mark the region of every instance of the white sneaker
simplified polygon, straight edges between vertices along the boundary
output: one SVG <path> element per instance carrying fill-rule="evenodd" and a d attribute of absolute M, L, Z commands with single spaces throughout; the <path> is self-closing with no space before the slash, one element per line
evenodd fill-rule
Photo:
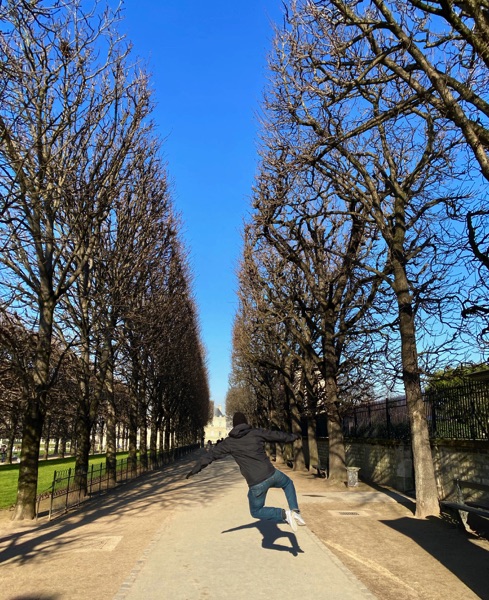
<path fill-rule="evenodd" d="M 305 526 L 306 524 L 300 513 L 296 512 L 297 511 L 292 511 L 292 513 L 296 521 L 299 526 Z"/>
<path fill-rule="evenodd" d="M 297 531 L 297 522 L 293 512 L 289 510 L 285 510 L 285 518 L 286 522 L 290 525 L 293 531 Z"/>

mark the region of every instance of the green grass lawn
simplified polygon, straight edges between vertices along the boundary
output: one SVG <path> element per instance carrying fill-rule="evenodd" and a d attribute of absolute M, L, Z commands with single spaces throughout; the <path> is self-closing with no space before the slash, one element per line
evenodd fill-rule
<path fill-rule="evenodd" d="M 19 463 L 8 465 L 0 465 L 0 509 L 8 509 L 16 503 Z M 50 488 L 53 480 L 54 471 L 58 470 L 66 470 L 75 466 L 75 457 L 70 457 L 63 459 L 56 459 L 39 461 L 38 482 L 38 494 L 43 492 Z M 95 455 L 90 458 L 89 464 L 97 465 L 105 462 L 105 454 Z M 127 457 L 127 452 L 117 454 L 117 460 Z"/>

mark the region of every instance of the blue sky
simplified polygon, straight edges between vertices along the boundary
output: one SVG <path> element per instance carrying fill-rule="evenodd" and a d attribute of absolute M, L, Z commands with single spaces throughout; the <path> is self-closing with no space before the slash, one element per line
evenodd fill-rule
<path fill-rule="evenodd" d="M 267 83 L 267 57 L 272 47 L 273 23 L 282 23 L 282 4 L 280 0 L 250 0 L 238 3 L 222 0 L 125 0 L 124 5 L 124 20 L 120 28 L 134 45 L 133 53 L 145 61 L 150 71 L 157 105 L 154 118 L 164 142 L 164 148 L 176 209 L 181 213 L 184 225 L 184 239 L 188 248 L 194 277 L 194 290 L 199 313 L 203 342 L 207 350 L 211 399 L 224 408 L 230 367 L 232 322 L 236 307 L 236 270 L 240 255 L 242 223 L 249 209 L 251 190 L 257 165 L 258 115 L 263 92 Z"/>

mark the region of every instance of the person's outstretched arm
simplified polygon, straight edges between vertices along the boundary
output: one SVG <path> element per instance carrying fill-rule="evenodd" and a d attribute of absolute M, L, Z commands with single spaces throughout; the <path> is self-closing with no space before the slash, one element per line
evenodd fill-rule
<path fill-rule="evenodd" d="M 299 434 L 292 433 L 288 433 L 281 431 L 275 431 L 263 429 L 261 431 L 264 439 L 268 442 L 291 443 L 301 438 Z"/>
<path fill-rule="evenodd" d="M 197 461 L 194 466 L 191 470 L 186 476 L 187 479 L 192 476 L 200 472 L 204 468 L 214 461 L 226 457 L 229 453 L 226 447 L 226 442 L 224 441 L 214 446 Z"/>

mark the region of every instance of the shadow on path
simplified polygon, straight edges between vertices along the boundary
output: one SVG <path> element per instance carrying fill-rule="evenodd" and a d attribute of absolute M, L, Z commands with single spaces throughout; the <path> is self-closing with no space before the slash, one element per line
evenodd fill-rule
<path fill-rule="evenodd" d="M 12 597 L 9 598 L 9 600 L 39 600 L 41 596 L 37 595 L 32 595 L 28 594 L 30 595 L 16 595 Z M 61 596 L 57 594 L 53 595 L 46 596 L 44 593 L 42 596 L 42 600 L 61 600 Z"/>
<path fill-rule="evenodd" d="M 296 535 L 292 533 L 282 531 L 276 523 L 267 521 L 259 521 L 222 531 L 223 534 L 242 530 L 255 528 L 258 529 L 262 536 L 262 548 L 267 549 L 289 552 L 294 556 L 304 552 L 299 546 Z M 290 546 L 275 543 L 280 538 L 285 538 L 289 540 Z"/>
<path fill-rule="evenodd" d="M 390 498 L 399 504 L 404 506 L 414 515 L 416 511 L 416 502 L 415 498 L 411 496 L 383 486 L 372 482 L 368 482 L 369 487 L 370 487 L 376 491 L 381 493 Z"/>
<path fill-rule="evenodd" d="M 13 532 L 6 528 L 0 531 L 0 564 L 8 562 L 23 565 L 32 560 L 47 559 L 51 551 L 64 549 L 67 553 L 80 544 L 80 530 L 103 519 L 109 518 L 114 522 L 136 514 L 140 517 L 146 509 L 157 507 L 162 510 L 169 510 L 177 502 L 181 505 L 190 507 L 196 503 L 212 501 L 212 498 L 225 492 L 230 482 L 240 480 L 233 469 L 234 463 L 222 461 L 222 477 L 209 477 L 207 484 L 198 486 L 191 480 L 184 479 L 189 467 L 193 463 L 202 451 L 197 452 L 182 458 L 158 471 L 152 471 L 113 489 L 107 493 L 85 502 L 80 506 L 51 521 L 10 523 L 10 527 L 16 527 Z"/>
<path fill-rule="evenodd" d="M 379 522 L 410 538 L 448 569 L 461 581 L 483 600 L 489 600 L 489 553 L 483 548 L 474 543 L 475 539 L 466 533 L 456 529 L 449 529 L 443 521 L 437 518 L 429 518 L 425 520 L 420 520 L 409 518 L 401 518 L 394 520 L 383 520 Z"/>

